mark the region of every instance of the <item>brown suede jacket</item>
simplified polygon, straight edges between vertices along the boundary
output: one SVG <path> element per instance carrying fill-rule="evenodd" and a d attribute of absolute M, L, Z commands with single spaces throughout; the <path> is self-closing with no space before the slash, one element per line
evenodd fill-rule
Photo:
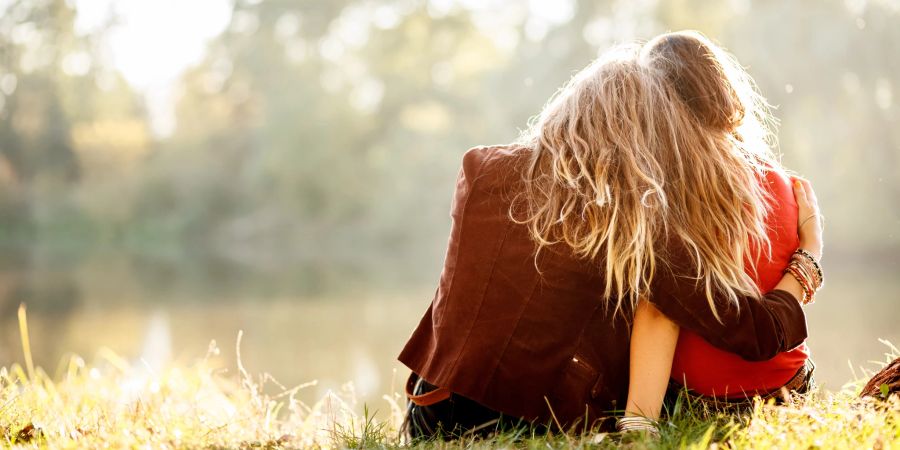
<path fill-rule="evenodd" d="M 472 148 L 464 156 L 451 213 L 452 227 L 444 266 L 434 299 L 398 359 L 429 382 L 506 414 L 547 423 L 555 420 L 563 426 L 592 426 L 625 408 L 629 366 L 630 310 L 617 314 L 602 299 L 603 286 L 602 261 L 578 259 L 558 245 L 542 251 L 535 261 L 536 247 L 525 226 L 510 220 L 510 203 L 522 187 L 522 169 L 528 164 L 529 150 L 510 146 Z M 807 336 L 805 316 L 796 298 L 784 291 L 773 291 L 762 297 L 741 297 L 736 307 L 718 308 L 722 323 L 713 316 L 703 291 L 691 277 L 690 267 L 673 264 L 657 271 L 652 283 L 651 302 L 680 326 L 695 332 L 715 346 L 752 360 L 765 360 L 802 343 Z M 664 251 L 683 252 L 677 245 L 666 244 Z M 689 261 L 686 257 L 668 260 Z"/>

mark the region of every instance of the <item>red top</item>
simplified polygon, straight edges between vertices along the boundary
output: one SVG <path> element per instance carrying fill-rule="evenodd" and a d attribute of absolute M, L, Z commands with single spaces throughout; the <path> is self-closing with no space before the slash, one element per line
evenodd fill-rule
<path fill-rule="evenodd" d="M 805 362 L 809 355 L 808 347 L 803 343 L 792 350 L 780 353 L 770 360 L 752 362 L 713 346 L 696 334 L 682 328 L 673 360 L 672 378 L 695 392 L 706 395 L 732 398 L 767 392 L 780 387 L 787 383 Z M 765 178 L 765 184 L 772 196 L 770 212 L 767 216 L 766 223 L 771 244 L 771 260 L 763 252 L 757 262 L 757 274 L 755 281 L 762 292 L 770 292 L 781 279 L 793 253 L 800 246 L 797 232 L 798 208 L 789 179 L 776 171 L 769 171 Z"/>

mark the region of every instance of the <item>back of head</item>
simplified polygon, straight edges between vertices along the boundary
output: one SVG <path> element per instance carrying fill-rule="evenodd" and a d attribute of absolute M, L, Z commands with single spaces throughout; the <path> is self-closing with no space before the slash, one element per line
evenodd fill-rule
<path fill-rule="evenodd" d="M 646 43 L 640 51 L 641 62 L 654 70 L 669 83 L 700 124 L 711 129 L 728 133 L 752 131 L 754 139 L 770 140 L 768 126 L 772 121 L 768 106 L 763 97 L 759 95 L 751 78 L 739 63 L 723 49 L 698 32 L 689 30 L 662 34 Z"/>
<path fill-rule="evenodd" d="M 682 178 L 669 181 L 689 186 L 692 191 L 684 201 L 677 202 L 679 207 L 697 213 L 684 215 L 671 215 L 669 229 L 686 244 L 695 256 L 694 264 L 698 269 L 698 275 L 705 283 L 710 305 L 715 313 L 711 290 L 721 289 L 733 295 L 758 293 L 753 280 L 744 269 L 744 263 L 750 264 L 753 273 L 760 255 L 748 255 L 750 247 L 768 253 L 770 244 L 765 223 L 768 193 L 760 183 L 764 171 L 782 171 L 772 151 L 774 139 L 769 126 L 774 123 L 768 104 L 758 92 L 752 79 L 737 60 L 698 31 L 679 31 L 658 36 L 645 44 L 640 53 L 641 63 L 652 70 L 657 78 L 665 81 L 662 88 L 670 91 L 675 105 L 684 106 L 692 120 L 674 127 L 680 144 L 676 152 L 689 169 L 683 172 Z"/>
<path fill-rule="evenodd" d="M 607 283 L 605 297 L 615 300 L 618 309 L 624 300 L 632 304 L 647 294 L 657 265 L 668 263 L 659 251 L 659 241 L 673 236 L 683 242 L 692 256 L 698 279 L 704 283 L 713 313 L 712 291 L 723 290 L 734 296 L 759 292 L 743 268 L 751 242 L 755 248 L 767 248 L 765 193 L 758 182 L 759 171 L 777 167 L 769 146 L 768 109 L 742 68 L 722 50 L 697 32 L 678 32 L 660 36 L 641 46 L 617 47 L 573 77 L 547 106 L 522 139 L 533 151 L 532 167 L 525 175 L 525 216 L 519 220 L 528 225 L 533 238 L 541 247 L 564 241 L 582 257 L 604 256 Z"/>

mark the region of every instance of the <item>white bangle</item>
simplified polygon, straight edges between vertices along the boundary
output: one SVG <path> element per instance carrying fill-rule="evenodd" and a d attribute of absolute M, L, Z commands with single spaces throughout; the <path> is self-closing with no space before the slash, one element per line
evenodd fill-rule
<path fill-rule="evenodd" d="M 655 436 L 659 436 L 659 429 L 655 421 L 652 420 L 645 417 L 637 416 L 630 416 L 628 417 L 622 417 L 617 420 L 616 427 L 617 431 L 621 432 L 640 431 L 647 432 Z"/>

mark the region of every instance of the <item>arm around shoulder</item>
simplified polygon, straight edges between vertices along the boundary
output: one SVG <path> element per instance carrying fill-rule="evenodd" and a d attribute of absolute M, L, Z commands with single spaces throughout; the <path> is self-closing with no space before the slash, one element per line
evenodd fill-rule
<path fill-rule="evenodd" d="M 807 337 L 806 319 L 802 307 L 794 295 L 784 290 L 774 290 L 760 297 L 752 296 L 738 296 L 736 303 L 729 299 L 726 292 L 713 292 L 713 300 L 716 304 L 719 318 L 713 313 L 703 288 L 687 267 L 674 264 L 668 267 L 659 268 L 653 281 L 649 300 L 664 314 L 681 327 L 698 334 L 714 346 L 736 354 L 747 360 L 757 361 L 770 359 L 781 352 L 787 351 L 801 344 Z M 683 258 L 671 258 L 676 261 L 688 261 L 686 252 Z"/>

